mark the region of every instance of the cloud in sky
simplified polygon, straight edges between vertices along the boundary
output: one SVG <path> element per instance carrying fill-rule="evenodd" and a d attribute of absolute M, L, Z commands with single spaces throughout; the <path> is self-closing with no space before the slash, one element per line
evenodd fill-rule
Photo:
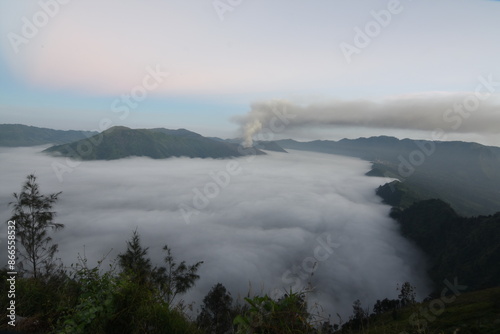
<path fill-rule="evenodd" d="M 251 109 L 246 115 L 235 117 L 233 120 L 241 124 L 241 130 L 247 144 L 251 144 L 253 136 L 266 141 L 272 133 L 291 134 L 298 128 L 330 127 L 335 129 L 345 127 L 411 130 L 445 133 L 470 133 L 492 135 L 498 135 L 498 124 L 500 124 L 500 94 L 493 95 L 495 87 L 488 84 L 487 78 L 481 78 L 478 92 L 460 93 L 438 93 L 416 94 L 395 97 L 378 100 L 337 100 L 307 105 L 302 105 L 280 100 L 259 102 L 252 104 Z M 441 135 L 433 139 L 444 139 Z M 500 82 L 495 82 L 495 86 L 500 86 Z"/>
<path fill-rule="evenodd" d="M 473 90 L 479 77 L 492 75 L 495 82 L 500 80 L 497 63 L 500 46 L 497 42 L 500 8 L 495 2 L 467 0 L 458 5 L 452 0 L 433 2 L 400 1 L 402 10 L 391 18 L 359 53 L 353 54 L 351 64 L 347 62 L 339 46 L 343 43 L 356 44 L 357 32 L 365 30 L 375 20 L 374 15 L 388 9 L 389 0 L 376 0 L 368 2 L 277 0 L 243 1 L 220 20 L 212 1 L 154 0 L 142 2 L 132 0 L 108 1 L 87 0 L 62 3 L 58 9 L 16 53 L 8 36 L 12 33 L 23 35 L 25 25 L 44 13 L 39 1 L 27 2 L 0 2 L 0 42 L 0 113 L 4 122 L 46 126 L 51 125 L 60 129 L 94 129 L 101 118 L 109 117 L 113 100 L 130 92 L 143 81 L 149 67 L 160 66 L 171 75 L 156 89 L 151 91 L 123 124 L 132 127 L 184 127 L 212 136 L 228 135 L 234 129 L 227 120 L 232 116 L 244 113 L 252 101 L 264 101 L 275 98 L 316 104 L 326 100 L 348 101 L 427 92 L 465 92 Z"/>
<path fill-rule="evenodd" d="M 373 190 L 387 179 L 363 176 L 369 168 L 369 163 L 351 158 L 313 153 L 293 152 L 289 154 L 273 153 L 253 160 L 237 159 L 242 169 L 241 173 L 232 177 L 229 184 L 187 225 L 179 210 L 179 204 L 191 204 L 195 188 L 203 189 L 204 185 L 211 181 L 210 172 L 224 170 L 228 160 L 194 159 L 181 158 L 162 160 L 134 158 L 115 161 L 83 162 L 59 184 L 50 164 L 61 159 L 37 154 L 38 148 L 0 149 L 1 188 L 0 201 L 4 207 L 0 213 L 0 219 L 5 220 L 9 214 L 6 206 L 13 192 L 18 192 L 27 174 L 36 171 L 43 193 L 63 191 L 55 209 L 58 213 L 57 221 L 66 224 L 66 228 L 53 236 L 60 246 L 59 254 L 67 265 L 76 261 L 77 253 L 85 253 L 92 263 L 111 250 L 109 260 L 125 249 L 125 242 L 137 226 L 144 245 L 150 247 L 149 253 L 156 264 L 161 261 L 163 244 L 170 246 L 176 259 L 183 259 L 190 263 L 201 260 L 205 261 L 200 270 L 201 280 L 185 299 L 199 302 L 214 283 L 221 282 L 235 295 L 247 296 L 249 281 L 255 293 L 270 292 L 292 286 L 306 287 L 313 257 L 317 256 L 317 268 L 311 281 L 315 288 L 310 301 L 319 301 L 329 312 L 350 313 L 352 302 L 359 297 L 367 307 L 383 297 L 397 297 L 396 285 L 408 280 L 417 285 L 421 298 L 429 291 L 421 257 L 414 247 L 400 235 L 396 223 L 388 217 L 389 207 L 380 203 Z M 331 252 L 321 247 L 325 244 L 331 248 Z"/>
<path fill-rule="evenodd" d="M 342 42 L 354 43 L 355 27 L 363 27 L 374 18 L 369 13 L 385 10 L 389 2 L 381 0 L 366 4 L 335 1 L 310 4 L 300 1 L 246 1 L 225 14 L 225 20 L 221 21 L 211 1 L 150 1 L 146 3 L 134 1 L 90 1 L 83 2 L 71 1 L 60 8 L 27 44 L 21 44 L 16 55 L 8 38 L 2 39 L 0 50 L 7 65 L 15 75 L 29 84 L 54 89 L 71 89 L 93 95 L 116 94 L 128 89 L 140 80 L 145 67 L 160 64 L 172 72 L 172 83 L 162 88 L 161 94 L 212 94 L 216 93 L 253 94 L 278 92 L 344 94 L 356 87 L 364 94 L 383 89 L 385 95 L 401 89 L 436 90 L 463 88 L 469 78 L 494 70 L 498 51 L 494 26 L 497 6 L 467 0 L 457 7 L 452 0 L 437 4 L 401 1 L 402 12 L 393 17 L 389 25 L 348 66 L 339 47 Z M 35 2 L 30 4 L 2 5 L 0 31 L 4 35 L 11 33 L 22 34 L 24 16 L 30 20 L 43 9 Z M 480 18 L 484 25 L 472 23 Z M 426 25 L 421 25 L 422 16 L 426 18 Z M 450 43 L 459 36 L 460 43 Z"/>

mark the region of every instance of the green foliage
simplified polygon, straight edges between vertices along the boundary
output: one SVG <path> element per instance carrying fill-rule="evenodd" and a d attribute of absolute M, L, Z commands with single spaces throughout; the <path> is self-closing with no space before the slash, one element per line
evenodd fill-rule
<path fill-rule="evenodd" d="M 130 241 L 127 241 L 127 250 L 123 253 L 118 255 L 119 264 L 124 274 L 128 275 L 131 279 L 140 284 L 145 284 L 151 275 L 152 267 L 150 259 L 147 256 L 148 248 L 142 248 L 140 241 L 140 237 L 136 229 Z"/>
<path fill-rule="evenodd" d="M 17 282 L 16 299 L 19 313 L 28 319 L 15 328 L 25 333 L 108 333 L 113 334 L 166 333 L 232 333 L 233 328 L 223 327 L 204 327 L 202 332 L 181 312 L 155 297 L 155 291 L 145 285 L 139 285 L 127 275 L 115 275 L 113 269 L 103 272 L 97 267 L 89 269 L 84 261 L 75 266 L 70 276 L 56 276 L 44 279 L 19 278 Z M 462 294 L 454 298 L 447 296 L 444 311 L 437 314 L 432 313 L 437 304 L 433 301 L 417 303 L 410 307 L 397 308 L 397 317 L 393 317 L 393 301 L 379 302 L 388 307 L 370 316 L 363 326 L 343 326 L 340 332 L 345 333 L 383 334 L 417 333 L 419 329 L 426 334 L 454 333 L 458 328 L 460 333 L 497 333 L 500 316 L 500 288 Z M 276 300 L 267 296 L 246 298 L 248 307 L 236 316 L 234 322 L 239 333 L 298 333 L 331 334 L 338 328 L 327 322 L 319 323 L 308 313 L 304 293 L 290 293 Z M 224 314 L 231 304 L 230 295 L 220 283 L 214 287 L 204 300 L 204 308 L 212 316 L 218 313 Z M 0 273 L 1 289 L 5 291 L 5 280 L 7 271 L 3 269 Z M 354 310 L 362 310 L 360 302 L 356 302 Z M 0 300 L 5 306 L 6 296 L 1 294 Z M 7 329 L 5 320 L 0 325 L 0 329 Z M 365 320 L 368 313 L 363 310 Z M 420 327 L 415 324 L 415 318 L 419 323 Z"/>
<path fill-rule="evenodd" d="M 413 286 L 408 282 L 404 282 L 400 289 L 398 288 L 400 292 L 398 296 L 401 306 L 403 307 L 415 304 L 416 302 L 416 288 Z"/>
<path fill-rule="evenodd" d="M 195 325 L 186 318 L 187 317 L 177 310 L 171 310 L 166 303 L 154 303 L 147 305 L 144 304 L 136 309 L 136 316 L 138 320 L 136 326 L 136 331 L 131 333 L 143 334 L 141 333 L 162 334 L 186 334 L 188 333 L 199 334 L 203 333 L 197 329 Z"/>
<path fill-rule="evenodd" d="M 349 321 L 342 325 L 342 332 L 348 332 L 360 330 L 364 331 L 369 325 L 369 312 L 367 308 L 367 310 L 363 309 L 361 301 L 358 299 L 353 302 L 352 309 L 353 311 L 352 316 L 349 317 Z"/>
<path fill-rule="evenodd" d="M 55 271 L 50 274 L 45 275 L 41 278 L 27 277 L 17 276 L 15 288 L 16 315 L 26 318 L 26 321 L 16 325 L 16 329 L 28 333 L 36 330 L 46 332 L 56 323 L 59 316 L 59 310 L 62 305 L 66 305 L 73 304 L 75 299 L 75 292 L 77 289 L 68 276 L 63 271 Z M 0 291 L 5 292 L 9 291 L 7 279 L 10 276 L 5 268 L 0 271 Z M 7 293 L 0 293 L 0 303 L 7 306 L 11 299 L 9 298 Z M 1 320 L 7 319 L 5 315 L 5 311 L 0 312 Z M 0 321 L 0 328 L 4 328 L 1 325 L 7 322 Z"/>
<path fill-rule="evenodd" d="M 75 266 L 72 277 L 78 288 L 76 302 L 60 310 L 61 316 L 54 333 L 114 333 L 118 334 L 131 333 L 198 333 L 196 326 L 177 310 L 171 308 L 167 302 L 158 297 L 163 293 L 153 279 L 155 269 L 151 269 L 150 260 L 146 256 L 148 250 L 141 247 L 138 233 L 134 232 L 131 240 L 127 242 L 128 248 L 126 252 L 117 256 L 123 271 L 119 275 L 115 274 L 113 269 L 101 273 L 100 264 L 93 268 L 88 268 L 85 259 Z M 134 268 L 138 269 L 138 264 L 146 264 L 141 273 L 137 274 L 129 269 Z M 182 288 L 184 292 L 193 285 L 183 284 Z M 184 263 L 182 268 L 189 269 Z M 171 262 L 175 263 L 172 257 Z"/>
<path fill-rule="evenodd" d="M 400 300 L 395 300 L 397 299 L 390 300 L 386 298 L 382 300 L 377 300 L 373 308 L 373 311 L 375 315 L 379 315 L 389 311 L 392 311 L 398 309 L 401 305 Z"/>
<path fill-rule="evenodd" d="M 235 318 L 234 322 L 238 327 L 238 333 L 241 334 L 253 333 L 258 334 L 275 334 L 298 333 L 314 333 L 314 327 L 309 323 L 310 315 L 308 312 L 304 293 L 294 293 L 291 291 L 282 298 L 275 300 L 266 295 L 262 297 L 258 296 L 251 298 L 245 298 L 250 307 L 244 315 L 240 315 Z"/>
<path fill-rule="evenodd" d="M 396 180 L 378 187 L 375 193 L 382 198 L 385 203 L 394 207 L 397 208 L 405 209 L 411 206 L 412 204 L 421 200 L 428 199 L 433 196 L 431 194 L 427 194 L 417 193 L 416 190 L 410 187 L 405 183 Z"/>
<path fill-rule="evenodd" d="M 122 275 L 117 283 L 117 286 L 113 296 L 114 312 L 113 316 L 107 325 L 107 333 L 133 333 L 138 331 L 138 328 L 142 327 L 145 320 L 140 318 L 137 312 L 140 309 L 151 307 L 157 303 L 153 296 L 154 291 L 151 290 L 150 286 L 141 284 L 130 277 L 124 276 Z"/>
<path fill-rule="evenodd" d="M 153 268 L 147 254 L 148 248 L 141 247 L 139 234 L 135 231 L 127 244 L 127 248 L 125 252 L 118 255 L 117 259 L 121 269 L 121 273 L 116 275 L 113 268 L 102 273 L 100 269 L 101 261 L 95 268 L 88 268 L 86 259 L 82 259 L 74 268 L 72 279 L 78 287 L 76 294 L 76 301 L 59 310 L 60 315 L 55 333 L 196 333 L 196 326 L 187 320 L 185 316 L 178 311 L 170 307 L 173 299 L 176 295 L 187 291 L 199 277 L 196 273 L 201 262 L 191 266 L 186 265 L 183 260 L 180 264 L 176 263 L 169 248 L 165 246 L 167 267 Z"/>
<path fill-rule="evenodd" d="M 118 255 L 119 264 L 122 269 L 122 274 L 135 283 L 142 286 L 152 294 L 152 296 L 161 301 L 165 301 L 169 305 L 173 306 L 175 297 L 188 291 L 200 277 L 196 273 L 203 262 L 203 260 L 192 265 L 187 265 L 185 261 L 177 263 L 172 255 L 171 249 L 166 245 L 162 248 L 166 253 L 164 260 L 167 267 L 152 267 L 151 261 L 147 256 L 148 248 L 143 248 L 140 243 L 140 235 L 134 230 L 131 240 L 127 242 L 127 251 Z"/>
<path fill-rule="evenodd" d="M 53 266 L 53 259 L 54 255 L 57 251 L 58 245 L 52 243 L 52 239 L 48 234 L 49 229 L 56 230 L 62 229 L 64 225 L 53 221 L 56 214 L 52 209 L 61 192 L 43 196 L 40 192 L 35 175 L 30 174 L 23 185 L 22 190 L 19 194 L 15 193 L 13 195 L 16 201 L 9 203 L 13 208 L 13 215 L 9 220 L 16 221 L 16 238 L 22 246 L 17 253 L 23 259 L 19 262 L 22 268 L 28 266 L 28 271 L 36 278 Z"/>
<path fill-rule="evenodd" d="M 166 244 L 163 249 L 166 253 L 164 260 L 166 267 L 155 268 L 153 274 L 153 278 L 160 292 L 160 297 L 170 305 L 173 305 L 174 300 L 177 295 L 187 292 L 196 283 L 194 282 L 200 278 L 196 273 L 203 262 L 203 260 L 192 265 L 187 265 L 185 261 L 178 263 L 175 261 L 172 255 L 171 250 Z"/>
<path fill-rule="evenodd" d="M 494 334 L 499 333 L 498 326 L 500 322 L 500 288 L 494 288 L 479 291 L 461 294 L 450 302 L 444 304 L 444 309 L 436 308 L 437 302 L 433 300 L 417 303 L 412 306 L 398 309 L 398 316 L 394 317 L 391 310 L 370 316 L 370 327 L 356 330 L 343 326 L 340 333 L 363 334 L 418 334 L 422 333 L 429 334 L 455 334 L 459 333 L 472 334 Z"/>
<path fill-rule="evenodd" d="M 234 317 L 232 305 L 233 301 L 231 295 L 221 283 L 219 283 L 214 286 L 203 300 L 201 311 L 197 319 L 198 326 L 210 334 L 218 334 L 231 333 L 233 329 L 233 317 Z"/>
<path fill-rule="evenodd" d="M 60 320 L 60 324 L 57 333 L 85 333 L 92 332 L 97 333 L 102 332 L 105 324 L 111 315 L 112 311 L 113 294 L 116 288 L 117 282 L 112 270 L 108 271 L 101 275 L 100 272 L 100 265 L 93 268 L 88 268 L 86 264 L 86 259 L 82 259 L 76 266 L 72 277 L 78 286 L 78 298 L 75 304 L 62 311 L 65 315 Z"/>
<path fill-rule="evenodd" d="M 468 286 L 468 289 L 479 289 L 497 286 L 500 281 L 500 267 L 497 262 L 500 257 L 500 213 L 490 216 L 482 216 L 470 218 L 461 217 L 447 204 L 439 200 L 427 200 L 416 203 L 407 209 L 393 211 L 392 216 L 399 222 L 403 235 L 416 243 L 426 254 L 429 260 L 429 274 L 436 287 L 440 287 L 445 279 L 459 278 L 461 283 Z"/>

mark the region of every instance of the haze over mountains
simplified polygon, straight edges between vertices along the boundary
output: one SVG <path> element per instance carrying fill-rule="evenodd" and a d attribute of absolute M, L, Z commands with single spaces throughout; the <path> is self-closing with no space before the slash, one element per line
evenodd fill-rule
<path fill-rule="evenodd" d="M 31 146 L 50 144 L 60 144 L 72 142 L 98 134 L 94 131 L 79 131 L 71 130 L 67 131 L 36 127 L 19 124 L 0 124 L 0 146 L 12 147 Z"/>
<path fill-rule="evenodd" d="M 0 146 L 30 146 L 51 143 L 64 143 L 47 148 L 44 152 L 81 160 L 111 160 L 134 156 L 144 156 L 156 159 L 174 157 L 225 158 L 256 154 L 266 154 L 261 150 L 283 152 L 287 149 L 301 150 L 342 155 L 359 158 L 374 163 L 368 175 L 382 176 L 398 179 L 411 189 L 413 200 L 406 198 L 406 207 L 415 200 L 439 198 L 451 204 L 458 213 L 468 216 L 484 214 L 492 214 L 498 211 L 500 204 L 500 148 L 465 142 L 445 142 L 402 139 L 384 136 L 334 141 L 299 142 L 291 139 L 272 142 L 258 141 L 253 148 L 246 148 L 240 145 L 243 139 L 232 139 L 208 138 L 185 129 L 171 130 L 162 128 L 150 129 L 132 129 L 124 127 L 113 127 L 99 134 L 93 132 L 71 131 L 59 131 L 19 125 L 0 125 Z M 390 192 L 396 194 L 392 184 Z"/>
<path fill-rule="evenodd" d="M 395 297 L 395 285 L 409 280 L 418 287 L 419 299 L 438 288 L 443 280 L 460 274 L 461 282 L 474 289 L 496 286 L 500 273 L 495 266 L 500 255 L 498 215 L 485 216 L 500 211 L 499 180 L 500 148 L 465 142 L 431 142 L 382 136 L 352 140 L 300 142 L 291 139 L 272 142 L 254 142 L 255 147 L 244 148 L 238 139 L 207 138 L 185 129 L 136 129 L 113 127 L 99 134 L 83 132 L 68 138 L 69 133 L 16 125 L 0 125 L 0 129 L 16 128 L 29 138 L 32 145 L 46 144 L 42 147 L 25 148 L 27 141 L 2 142 L 0 151 L 4 181 L 0 199 L 6 204 L 24 176 L 35 168 L 45 190 L 51 192 L 64 191 L 57 218 L 68 225 L 58 238 L 65 263 L 71 263 L 85 244 L 87 257 L 96 261 L 111 250 L 112 257 L 120 250 L 131 230 L 138 228 L 151 251 L 153 261 L 160 261 L 158 245 L 168 243 L 190 262 L 204 260 L 200 284 L 185 297 L 198 302 L 215 281 L 221 281 L 235 294 L 246 295 L 250 283 L 256 293 L 279 293 L 284 287 L 305 288 L 309 283 L 316 287 L 311 297 L 328 310 L 348 315 L 352 301 L 359 298 L 369 306 L 378 298 Z M 301 269 L 325 238 L 334 249 L 326 261 L 319 261 L 313 276 Z M 75 167 L 60 180 L 55 177 L 53 164 L 72 160 Z M 239 167 L 227 180 L 222 177 L 228 161 Z M 47 147 L 48 139 L 64 143 Z M 461 215 L 479 216 L 468 219 Z M 50 133 L 50 137 L 35 134 Z"/>
<path fill-rule="evenodd" d="M 373 162 L 373 169 L 370 174 L 395 178 L 403 182 L 419 194 L 419 199 L 432 198 L 440 198 L 450 203 L 457 212 L 466 215 L 490 214 L 498 212 L 500 205 L 500 148 L 473 143 L 463 142 L 449 142 L 427 141 L 406 139 L 400 140 L 393 137 L 379 136 L 381 137 L 361 138 L 355 140 L 345 139 L 337 142 L 329 141 L 298 142 L 293 140 L 281 140 L 276 143 L 285 148 L 311 151 L 356 157 Z"/>

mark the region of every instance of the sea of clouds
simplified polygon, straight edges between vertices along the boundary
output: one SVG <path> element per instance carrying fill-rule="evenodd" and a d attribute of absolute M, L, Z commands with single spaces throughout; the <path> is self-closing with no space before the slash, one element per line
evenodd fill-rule
<path fill-rule="evenodd" d="M 390 207 L 382 204 L 374 192 L 377 186 L 386 183 L 388 179 L 363 176 L 371 168 L 368 162 L 340 156 L 294 151 L 226 160 L 175 158 L 160 160 L 139 157 L 110 161 L 85 161 L 58 178 L 53 168 L 54 163 L 66 164 L 66 159 L 48 156 L 40 153 L 44 147 L 29 148 L 0 148 L 0 220 L 5 221 L 12 215 L 8 203 L 13 200 L 12 193 L 19 192 L 27 174 L 36 173 L 43 194 L 63 191 L 56 205 L 57 221 L 66 227 L 52 236 L 59 245 L 59 256 L 67 267 L 85 253 L 91 266 L 106 255 L 105 263 L 112 262 L 126 247 L 126 242 L 136 228 L 140 235 L 143 246 L 148 248 L 153 263 L 161 265 L 163 245 L 168 244 L 177 260 L 186 260 L 188 264 L 204 261 L 199 271 L 201 278 L 193 289 L 181 298 L 198 309 L 202 299 L 214 284 L 222 282 L 235 298 L 266 293 L 276 296 L 288 289 L 313 289 L 308 295 L 309 305 L 320 304 L 325 314 L 349 316 L 353 300 L 360 299 L 365 307 L 370 307 L 378 299 L 398 297 L 397 285 L 409 280 L 416 288 L 421 299 L 429 292 L 429 284 L 425 274 L 425 262 L 419 251 L 399 234 L 397 223 L 388 217 Z M 2 263 L 6 263 L 6 228 L 0 229 Z"/>

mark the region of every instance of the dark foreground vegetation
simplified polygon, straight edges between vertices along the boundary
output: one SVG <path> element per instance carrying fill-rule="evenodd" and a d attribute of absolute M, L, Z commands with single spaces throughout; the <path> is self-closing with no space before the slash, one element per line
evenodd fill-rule
<path fill-rule="evenodd" d="M 0 330 L 15 330 L 21 333 L 257 333 L 399 333 L 500 333 L 500 287 L 455 295 L 451 292 L 445 296 L 420 303 L 412 302 L 403 304 L 401 299 L 378 301 L 371 309 L 362 307 L 359 301 L 353 303 L 353 314 L 346 322 L 339 325 L 308 312 L 305 293 L 290 293 L 276 300 L 266 295 L 246 298 L 245 303 L 234 303 L 230 293 L 220 284 L 216 284 L 204 299 L 201 311 L 197 316 L 188 317 L 186 304 L 170 304 L 160 298 L 161 292 L 158 287 L 148 284 L 142 285 L 126 274 L 85 267 L 84 263 L 68 276 L 63 274 L 46 276 L 35 279 L 31 277 L 18 278 L 16 285 L 16 312 L 24 317 L 17 320 L 15 328 L 8 325 L 8 312 L 2 311 Z M 2 291 L 7 291 L 6 282 L 7 275 L 4 269 L 1 274 Z M 2 294 L 2 305 L 7 305 L 6 294 Z"/>
<path fill-rule="evenodd" d="M 391 216 L 399 223 L 403 236 L 414 242 L 427 256 L 429 267 L 428 274 L 438 289 L 444 279 L 457 276 L 468 286 L 469 291 L 499 286 L 500 280 L 500 211 L 495 214 L 472 217 L 464 217 L 460 215 L 447 203 L 438 199 L 419 200 L 421 194 L 405 184 L 397 181 L 378 187 L 377 193 L 384 201 L 392 206 Z"/>
<path fill-rule="evenodd" d="M 1 304 L 10 305 L 15 298 L 15 318 L 7 307 L 2 307 L 0 329 L 25 333 L 206 333 L 214 334 L 239 333 L 271 334 L 298 333 L 318 334 L 329 333 L 500 333 L 499 244 L 500 214 L 474 218 L 461 218 L 448 205 L 438 200 L 417 202 L 407 207 L 395 207 L 391 215 L 401 223 L 403 233 L 418 244 L 429 255 L 430 273 L 436 284 L 435 293 L 421 303 L 416 301 L 414 287 L 407 281 L 400 286 L 398 299 L 380 299 L 372 307 L 364 307 L 359 299 L 353 302 L 351 315 L 348 319 L 328 318 L 311 310 L 307 305 L 308 291 L 287 291 L 285 286 L 281 297 L 250 295 L 242 301 L 234 299 L 222 284 L 216 282 L 203 300 L 200 311 L 195 315 L 191 305 L 182 300 L 182 295 L 195 285 L 200 276 L 196 273 L 203 262 L 191 264 L 177 260 L 168 245 L 163 246 L 164 258 L 162 264 L 153 264 L 149 258 L 148 249 L 141 244 L 140 235 L 135 231 L 111 266 L 106 267 L 99 261 L 96 267 L 89 266 L 86 258 L 79 258 L 71 267 L 65 267 L 56 260 L 57 244 L 53 244 L 50 233 L 65 227 L 54 221 L 55 217 L 52 207 L 60 194 L 41 195 L 34 175 L 30 175 L 11 205 L 13 212 L 11 219 L 16 221 L 17 273 L 13 289 L 9 267 L 0 271 Z"/>

